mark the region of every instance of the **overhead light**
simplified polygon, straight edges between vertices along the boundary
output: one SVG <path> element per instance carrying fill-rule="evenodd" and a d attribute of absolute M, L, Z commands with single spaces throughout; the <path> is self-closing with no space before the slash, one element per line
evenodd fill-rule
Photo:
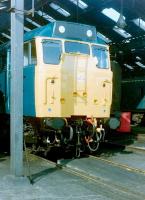
<path fill-rule="evenodd" d="M 2 34 L 5 38 L 10 39 L 12 38 L 8 35 L 4 33 L 1 33 L 1 36 Z"/>
<path fill-rule="evenodd" d="M 2 7 L 0 7 L 0 10 L 6 9 L 8 7 L 4 6 Z"/>
<path fill-rule="evenodd" d="M 114 26 L 113 30 L 125 38 L 127 38 L 131 37 L 131 34 L 127 33 L 126 31 L 122 29 L 117 26 Z"/>
<path fill-rule="evenodd" d="M 50 3 L 49 6 L 55 10 L 62 15 L 66 17 L 69 17 L 70 15 L 70 13 L 64 9 L 62 8 L 58 5 L 54 3 Z"/>
<path fill-rule="evenodd" d="M 142 29 L 145 30 L 145 21 L 140 18 L 135 19 L 133 20 L 134 24 L 135 24 Z"/>
<path fill-rule="evenodd" d="M 131 41 L 132 40 L 128 39 L 123 42 L 125 43 L 130 43 Z"/>
<path fill-rule="evenodd" d="M 137 61 L 138 60 L 140 60 L 142 59 L 138 56 L 136 56 Z"/>
<path fill-rule="evenodd" d="M 117 22 L 120 16 L 120 13 L 115 10 L 116 9 L 110 8 L 106 8 L 102 10 L 102 13 L 106 16 L 113 20 L 113 21 Z M 123 15 L 123 17 L 125 21 L 125 17 Z"/>
<path fill-rule="evenodd" d="M 107 43 L 113 42 L 109 39 L 109 38 L 103 35 L 102 33 L 98 32 L 97 31 L 97 36 Z"/>
<path fill-rule="evenodd" d="M 6 9 L 7 7 L 4 3 L 0 2 L 0 10 Z"/>
<path fill-rule="evenodd" d="M 88 6 L 86 3 L 81 0 L 68 0 L 71 2 L 76 5 L 78 5 L 78 7 L 80 7 L 82 9 L 86 9 Z"/>
<path fill-rule="evenodd" d="M 37 27 L 41 27 L 41 25 L 40 25 L 29 18 L 25 18 L 25 20 L 34 25 Z"/>
<path fill-rule="evenodd" d="M 139 62 L 135 62 L 139 67 L 144 68 L 145 68 L 145 65 L 138 61 Z"/>
<path fill-rule="evenodd" d="M 133 70 L 133 67 L 127 64 L 124 64 L 124 66 L 131 70 Z"/>
<path fill-rule="evenodd" d="M 28 32 L 32 30 L 30 29 L 25 26 L 24 25 L 24 29 L 27 33 Z"/>
<path fill-rule="evenodd" d="M 56 20 L 52 17 L 44 12 L 43 13 L 40 9 L 39 11 L 38 9 L 37 14 L 45 19 L 50 22 L 55 22 Z"/>

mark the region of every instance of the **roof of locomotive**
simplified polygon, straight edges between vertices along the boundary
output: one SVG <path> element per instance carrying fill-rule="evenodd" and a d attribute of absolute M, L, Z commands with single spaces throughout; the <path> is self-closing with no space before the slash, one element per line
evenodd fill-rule
<path fill-rule="evenodd" d="M 89 25 L 71 22 L 61 21 L 56 21 L 54 22 L 49 24 L 35 29 L 24 34 L 24 42 L 27 41 L 31 40 L 36 37 L 39 36 L 45 37 L 62 38 L 74 40 L 89 42 L 98 44 L 102 44 L 106 45 L 106 44 L 97 34 L 95 26 L 91 26 Z M 1 45 L 0 46 L 0 51 L 4 49 L 8 49 L 10 46 L 10 42 L 8 42 Z"/>
<path fill-rule="evenodd" d="M 24 41 L 27 41 L 32 39 L 38 36 L 46 37 L 61 38 L 69 39 L 95 43 L 100 44 L 106 44 L 102 39 L 97 36 L 96 28 L 93 26 L 88 25 L 84 24 L 76 23 L 72 22 L 60 21 L 56 21 L 54 22 L 49 24 L 33 30 L 29 32 L 27 32 L 24 36 Z"/>

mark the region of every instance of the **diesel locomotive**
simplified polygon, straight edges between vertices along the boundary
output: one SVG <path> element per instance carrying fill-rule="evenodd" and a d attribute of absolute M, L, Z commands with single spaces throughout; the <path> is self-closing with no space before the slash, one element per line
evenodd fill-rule
<path fill-rule="evenodd" d="M 24 134 L 26 142 L 33 145 L 33 151 L 40 149 L 46 153 L 53 147 L 60 147 L 64 149 L 72 149 L 78 157 L 81 151 L 85 151 L 87 149 L 92 152 L 97 150 L 99 145 L 100 141 L 104 139 L 105 134 L 104 123 L 110 116 L 110 109 L 112 101 L 112 72 L 110 67 L 109 48 L 98 36 L 95 27 L 88 25 L 78 23 L 57 21 L 28 32 L 24 36 L 24 61 L 23 72 L 23 104 L 24 126 Z M 0 113 L 10 114 L 10 83 L 11 75 L 10 48 L 9 44 L 0 45 Z"/>

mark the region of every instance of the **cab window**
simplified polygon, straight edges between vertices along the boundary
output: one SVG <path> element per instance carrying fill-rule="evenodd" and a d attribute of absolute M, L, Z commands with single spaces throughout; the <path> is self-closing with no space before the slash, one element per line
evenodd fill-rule
<path fill-rule="evenodd" d="M 62 46 L 61 41 L 51 40 L 44 40 L 42 41 L 43 53 L 43 60 L 45 64 L 49 64 L 58 65 L 60 62 L 61 55 L 62 51 Z"/>
<path fill-rule="evenodd" d="M 106 48 L 100 47 L 93 45 L 92 48 L 92 56 L 97 59 L 98 62 L 97 65 L 98 68 L 105 69 L 109 68 L 108 61 L 109 57 L 108 50 Z"/>
<path fill-rule="evenodd" d="M 66 41 L 65 44 L 65 52 L 68 53 L 76 53 L 85 54 L 89 55 L 90 53 L 90 49 L 88 44 L 85 44 L 77 42 Z"/>

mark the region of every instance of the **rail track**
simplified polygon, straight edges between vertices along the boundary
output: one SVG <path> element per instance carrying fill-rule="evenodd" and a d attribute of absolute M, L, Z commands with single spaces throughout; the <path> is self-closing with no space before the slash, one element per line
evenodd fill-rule
<path fill-rule="evenodd" d="M 122 194 L 129 197 L 129 199 L 140 200 L 145 199 L 145 193 L 139 192 L 137 190 L 133 190 L 129 187 L 117 184 L 117 183 L 106 180 L 102 177 L 95 175 L 95 176 L 92 174 L 87 172 L 82 169 L 78 169 L 77 167 L 71 167 L 68 165 L 61 162 L 61 160 L 58 160 L 57 163 L 49 160 L 46 160 L 45 158 L 41 158 L 43 159 L 53 166 L 59 169 L 60 170 L 62 170 L 66 173 L 71 175 L 76 176 L 84 180 L 89 182 L 89 181 L 97 186 L 99 185 L 105 188 L 103 189 L 106 190 L 112 190 L 117 193 Z M 102 158 L 93 156 L 89 156 L 89 158 L 90 158 L 97 161 L 102 161 L 108 165 L 122 169 L 130 172 L 135 174 L 137 173 L 141 175 L 145 176 L 145 172 L 144 170 L 140 170 L 133 168 L 130 167 L 126 165 L 122 165 L 118 163 L 110 161 L 107 160 Z M 81 162 L 81 159 L 77 159 L 80 160 Z M 128 199 L 127 197 L 126 199 Z"/>
<path fill-rule="evenodd" d="M 106 149 L 109 151 L 115 150 L 115 149 L 119 151 L 123 150 L 128 151 L 136 152 L 145 154 L 145 140 L 143 141 L 144 140 L 140 141 L 135 145 L 136 144 L 132 144 L 128 145 L 117 142 L 108 142 L 108 141 L 104 143 L 102 148 L 103 149 L 99 150 L 103 152 L 105 146 L 105 150 Z"/>
<path fill-rule="evenodd" d="M 140 200 L 145 199 L 145 194 L 144 190 L 140 191 L 141 190 L 138 191 L 135 187 L 133 190 L 132 186 L 130 187 L 131 186 L 126 187 L 126 185 L 123 185 L 118 182 L 113 181 L 109 181 L 108 178 L 105 178 L 101 175 L 97 173 L 97 174 L 90 173 L 90 171 L 85 170 L 82 168 L 75 165 L 68 164 L 74 161 L 82 162 L 83 158 L 77 159 L 73 159 L 68 157 L 69 159 L 65 159 L 57 157 L 56 159 L 47 158 L 41 158 L 53 166 L 63 171 L 68 174 L 79 177 L 85 181 L 89 181 L 97 186 L 98 186 L 98 184 L 105 188 L 103 189 L 106 190 L 112 190 L 116 192 L 117 193 L 122 194 L 129 197 L 130 198 L 125 198 L 127 199 Z M 116 161 L 113 161 L 109 160 L 100 154 L 101 155 L 85 155 L 85 158 L 89 160 L 89 159 L 97 164 L 97 163 L 102 162 L 106 169 L 106 171 L 110 168 L 119 170 L 124 173 L 128 174 L 132 174 L 132 176 L 138 176 L 145 179 L 145 170 L 129 166 L 130 165 L 120 163 Z M 107 143 L 108 146 L 112 145 L 113 148 L 118 149 L 118 153 L 121 150 L 125 149 L 124 145 L 117 144 L 113 143 Z M 145 152 L 145 151 L 142 150 L 138 151 L 144 154 Z M 134 152 L 135 147 L 134 150 L 132 146 L 132 151 Z M 100 168 L 97 168 L 98 171 L 100 171 Z M 66 162 L 62 162 L 65 161 L 66 160 Z M 50 159 L 52 160 L 47 160 Z"/>
<path fill-rule="evenodd" d="M 132 172 L 141 174 L 145 175 L 145 170 L 129 166 L 129 165 L 119 163 L 119 162 L 110 161 L 110 160 L 103 158 L 90 155 L 89 157 L 92 157 L 90 158 L 97 160 L 95 161 L 99 161 L 99 160 L 104 162 L 108 164 L 109 165 L 111 165 L 117 167 L 121 169 L 125 169 L 124 170 Z"/>
<path fill-rule="evenodd" d="M 60 167 L 66 172 L 79 177 L 82 178 L 87 181 L 89 180 L 90 181 L 97 185 L 99 184 L 100 185 L 104 186 L 105 190 L 110 189 L 111 189 L 117 192 L 122 193 L 123 193 L 129 196 L 133 199 L 134 199 L 134 200 L 139 198 L 140 197 L 142 198 L 140 199 L 145 199 L 145 194 L 143 194 L 136 192 L 130 191 L 128 188 L 114 184 L 115 183 L 110 183 L 106 182 L 102 179 L 99 177 L 95 177 L 89 174 L 84 173 L 79 171 L 75 169 L 71 169 L 67 167 L 64 167 L 60 165 L 57 166 Z"/>

